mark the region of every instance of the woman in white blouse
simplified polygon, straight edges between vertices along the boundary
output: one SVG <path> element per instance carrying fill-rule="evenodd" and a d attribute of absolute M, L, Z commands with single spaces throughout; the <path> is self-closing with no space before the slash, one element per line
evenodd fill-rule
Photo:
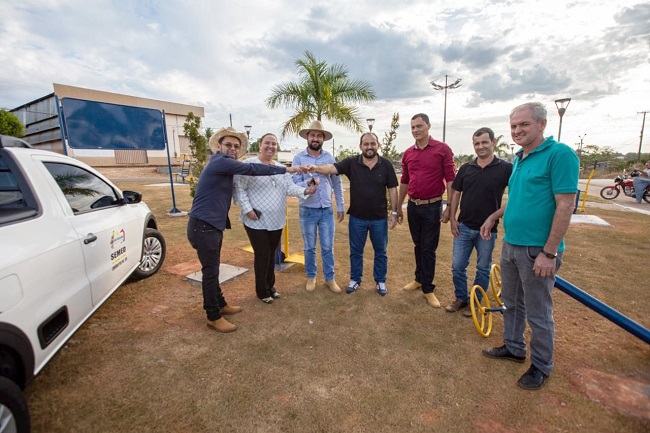
<path fill-rule="evenodd" d="M 281 296 L 274 287 L 275 281 L 275 252 L 281 238 L 282 231 L 286 222 L 286 196 L 302 197 L 314 193 L 317 187 L 316 183 L 305 189 L 293 183 L 291 174 L 281 174 L 270 176 L 249 176 L 235 175 L 234 180 L 234 202 L 241 207 L 241 213 L 239 219 L 243 223 L 254 252 L 255 287 L 257 296 L 262 302 L 269 304 Z M 277 137 L 273 134 L 267 133 L 260 139 L 260 150 L 257 157 L 249 158 L 243 162 L 273 165 L 282 165 L 273 159 L 277 151 Z"/>

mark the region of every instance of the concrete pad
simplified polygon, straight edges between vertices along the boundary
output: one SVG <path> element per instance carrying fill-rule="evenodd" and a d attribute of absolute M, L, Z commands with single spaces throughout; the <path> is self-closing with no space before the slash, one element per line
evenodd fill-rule
<path fill-rule="evenodd" d="M 593 215 L 573 214 L 571 217 L 571 224 L 589 224 L 601 226 L 612 226 L 608 222 L 597 216 Z"/>
<path fill-rule="evenodd" d="M 249 271 L 249 269 L 243 268 L 221 263 L 219 270 L 219 282 L 220 284 L 230 280 Z M 202 272 L 198 271 L 187 276 L 186 279 L 192 284 L 197 285 L 201 285 L 202 279 Z"/>

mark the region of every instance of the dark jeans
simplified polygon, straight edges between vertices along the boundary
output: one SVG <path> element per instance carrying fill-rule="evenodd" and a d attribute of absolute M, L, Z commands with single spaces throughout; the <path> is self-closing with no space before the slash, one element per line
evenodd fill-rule
<path fill-rule="evenodd" d="M 422 293 L 432 293 L 436 287 L 433 281 L 435 273 L 436 257 L 436 250 L 439 242 L 440 230 L 441 207 L 442 205 L 441 201 L 430 204 L 417 205 L 409 200 L 407 207 L 407 213 L 409 228 L 414 245 L 415 258 L 416 262 L 415 276 L 415 280 L 422 285 Z"/>
<path fill-rule="evenodd" d="M 273 291 L 275 282 L 275 255 L 276 249 L 281 239 L 282 229 L 273 231 L 253 229 L 244 225 L 247 234 L 254 252 L 255 287 L 257 296 L 261 299 L 270 297 Z"/>
<path fill-rule="evenodd" d="M 190 217 L 188 222 L 187 233 L 187 237 L 192 247 L 197 251 L 198 257 L 202 266 L 202 280 L 203 306 L 206 311 L 208 320 L 213 321 L 221 318 L 220 309 L 227 305 L 219 284 L 219 277 L 220 255 L 223 237 L 223 232 L 211 225 L 199 219 Z"/>

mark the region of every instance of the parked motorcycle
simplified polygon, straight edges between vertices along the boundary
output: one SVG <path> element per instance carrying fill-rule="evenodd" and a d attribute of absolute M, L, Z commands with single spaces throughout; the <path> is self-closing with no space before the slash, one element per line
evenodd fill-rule
<path fill-rule="evenodd" d="M 635 190 L 633 184 L 633 178 L 636 172 L 632 172 L 631 177 L 625 175 L 621 176 L 619 175 L 614 179 L 615 185 L 602 188 L 600 194 L 603 199 L 610 200 L 615 199 L 619 195 L 621 191 L 627 196 L 635 198 Z M 650 184 L 645 189 L 642 197 L 644 201 L 650 203 Z"/>

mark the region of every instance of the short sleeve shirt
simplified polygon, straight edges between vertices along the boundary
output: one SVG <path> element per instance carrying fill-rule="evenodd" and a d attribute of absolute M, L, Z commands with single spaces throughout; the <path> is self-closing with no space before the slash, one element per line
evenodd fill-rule
<path fill-rule="evenodd" d="M 363 155 L 358 155 L 346 158 L 339 162 L 334 164 L 339 174 L 345 174 L 350 179 L 350 206 L 347 213 L 357 218 L 369 220 L 387 219 L 387 189 L 398 187 L 397 177 L 391 162 L 387 159 L 379 156 L 379 160 L 371 169 L 363 163 Z"/>

